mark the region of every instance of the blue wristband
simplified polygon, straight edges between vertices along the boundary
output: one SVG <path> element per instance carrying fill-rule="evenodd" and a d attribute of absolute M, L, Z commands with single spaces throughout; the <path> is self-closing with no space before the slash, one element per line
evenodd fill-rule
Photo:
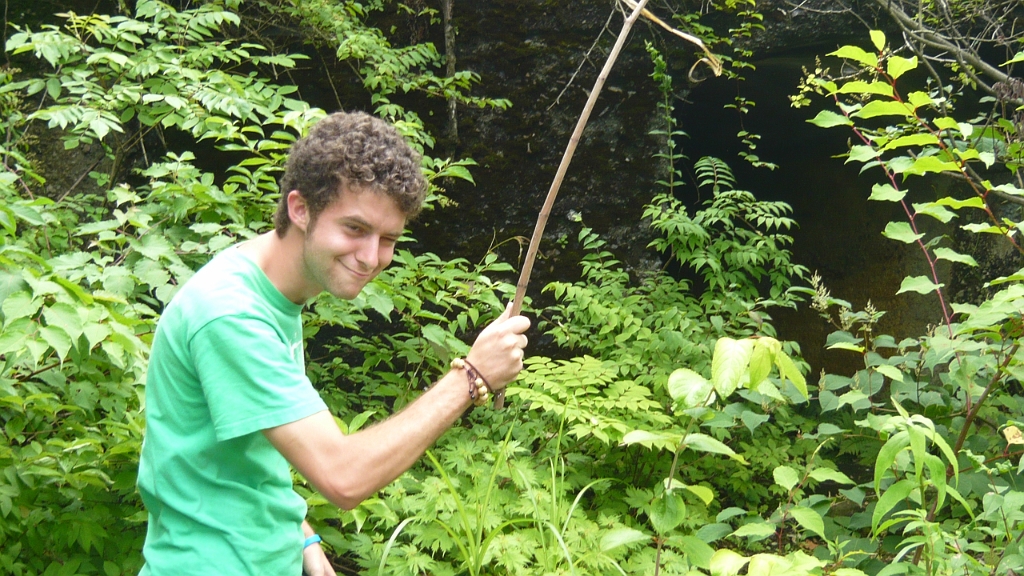
<path fill-rule="evenodd" d="M 307 548 L 312 545 L 318 543 L 322 541 L 321 537 L 317 533 L 305 539 L 303 546 L 303 549 Z"/>

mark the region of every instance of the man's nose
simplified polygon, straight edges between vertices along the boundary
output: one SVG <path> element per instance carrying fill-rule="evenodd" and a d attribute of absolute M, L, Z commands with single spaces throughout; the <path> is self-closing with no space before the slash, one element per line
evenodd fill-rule
<path fill-rule="evenodd" d="M 365 237 L 356 254 L 357 259 L 359 263 L 369 270 L 376 269 L 379 263 L 379 256 L 380 238 L 374 235 Z"/>

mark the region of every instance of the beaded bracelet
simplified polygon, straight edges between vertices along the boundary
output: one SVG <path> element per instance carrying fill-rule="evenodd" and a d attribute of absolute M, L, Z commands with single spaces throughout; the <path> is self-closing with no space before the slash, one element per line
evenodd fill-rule
<path fill-rule="evenodd" d="M 476 368 L 466 360 L 461 358 L 456 358 L 451 361 L 451 368 L 455 370 L 466 370 L 469 387 L 469 394 L 474 406 L 481 406 L 487 403 L 490 397 L 492 390 L 488 382 Z"/>

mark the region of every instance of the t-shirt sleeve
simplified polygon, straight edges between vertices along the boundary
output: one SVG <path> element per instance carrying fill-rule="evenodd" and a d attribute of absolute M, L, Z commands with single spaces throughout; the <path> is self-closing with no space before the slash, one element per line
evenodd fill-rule
<path fill-rule="evenodd" d="M 189 343 L 197 372 L 210 410 L 217 441 L 223 441 L 295 421 L 328 408 L 305 375 L 301 359 L 301 349 L 295 350 L 268 322 L 255 318 L 230 315 L 215 319 L 198 330 Z"/>

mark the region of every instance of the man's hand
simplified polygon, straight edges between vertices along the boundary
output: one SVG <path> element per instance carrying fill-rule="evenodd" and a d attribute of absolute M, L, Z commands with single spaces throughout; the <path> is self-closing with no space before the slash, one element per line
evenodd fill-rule
<path fill-rule="evenodd" d="M 327 557 L 319 543 L 315 543 L 306 547 L 303 551 L 303 574 L 306 576 L 336 576 L 336 572 Z"/>
<path fill-rule="evenodd" d="M 524 351 L 528 341 L 524 333 L 531 325 L 530 320 L 523 316 L 510 316 L 511 302 L 502 315 L 484 329 L 477 338 L 466 359 L 476 368 L 487 381 L 494 392 L 502 391 L 507 384 L 515 379 L 523 367 Z"/>

